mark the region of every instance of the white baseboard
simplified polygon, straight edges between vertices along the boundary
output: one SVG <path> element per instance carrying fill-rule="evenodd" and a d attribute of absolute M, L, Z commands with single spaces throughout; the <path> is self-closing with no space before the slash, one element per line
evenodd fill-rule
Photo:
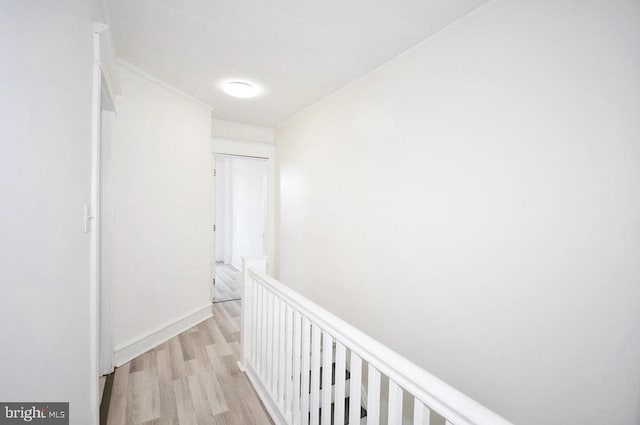
<path fill-rule="evenodd" d="M 211 303 L 195 310 L 176 320 L 150 332 L 145 336 L 115 346 L 114 351 L 114 362 L 115 366 L 120 366 L 186 330 L 213 316 Z"/>

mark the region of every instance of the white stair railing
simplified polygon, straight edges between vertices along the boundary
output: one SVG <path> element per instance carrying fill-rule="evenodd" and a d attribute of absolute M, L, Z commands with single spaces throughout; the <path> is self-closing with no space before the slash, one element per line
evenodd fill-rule
<path fill-rule="evenodd" d="M 381 424 L 398 425 L 405 423 L 416 425 L 429 425 L 432 411 L 446 420 L 447 425 L 511 425 L 509 422 L 385 346 L 266 274 L 266 259 L 244 260 L 241 340 L 242 344 L 240 367 L 246 373 L 273 419 L 276 425 L 353 425 L 358 424 L 377 425 Z M 366 399 L 363 400 L 362 377 L 363 365 L 367 372 Z M 386 418 L 381 418 L 381 406 L 386 406 Z M 366 416 L 361 408 L 362 401 L 366 402 Z M 405 402 L 414 409 L 402 409 Z"/>

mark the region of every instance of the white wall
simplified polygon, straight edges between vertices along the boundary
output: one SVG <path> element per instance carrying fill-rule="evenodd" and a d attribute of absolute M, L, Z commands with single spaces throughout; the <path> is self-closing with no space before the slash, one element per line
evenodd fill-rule
<path fill-rule="evenodd" d="M 243 142 L 274 144 L 275 132 L 274 128 L 256 126 L 242 123 L 217 119 L 212 119 L 212 137 Z"/>
<path fill-rule="evenodd" d="M 119 67 L 123 95 L 118 100 L 118 113 L 113 122 L 112 163 L 114 209 L 113 262 L 114 306 L 114 338 L 117 351 L 192 312 L 208 307 L 211 281 L 211 242 L 212 232 L 211 209 L 212 193 L 211 180 L 210 111 L 170 90 L 123 67 Z"/>
<path fill-rule="evenodd" d="M 70 401 L 70 424 L 89 425 L 97 416 L 91 410 L 91 381 L 95 374 L 90 361 L 89 274 L 89 235 L 82 232 L 83 204 L 90 201 L 91 84 L 92 68 L 92 27 L 90 2 L 72 0 L 50 1 L 0 1 L 0 94 L 0 224 L 0 341 L 0 401 Z"/>
<path fill-rule="evenodd" d="M 231 198 L 233 215 L 232 224 L 232 265 L 238 269 L 242 269 L 242 257 L 253 257 L 265 254 L 264 243 L 265 221 L 265 190 L 266 164 L 264 160 L 245 158 L 233 158 L 231 170 L 232 176 L 232 189 Z"/>
<path fill-rule="evenodd" d="M 517 424 L 637 424 L 640 420 L 640 261 L 640 119 L 640 13 L 638 1 L 510 1 L 494 1 L 342 91 L 299 115 L 278 131 L 276 141 L 279 163 L 280 279 Z"/>

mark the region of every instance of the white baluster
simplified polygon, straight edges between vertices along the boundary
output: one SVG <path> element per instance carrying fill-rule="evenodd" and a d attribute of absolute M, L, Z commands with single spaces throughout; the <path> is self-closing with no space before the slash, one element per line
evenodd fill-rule
<path fill-rule="evenodd" d="M 334 415 L 334 425 L 345 425 L 345 384 L 346 362 L 346 349 L 344 345 L 337 341 L 336 344 L 336 356 L 335 379 Z"/>
<path fill-rule="evenodd" d="M 293 313 L 290 306 L 286 306 L 285 318 L 286 322 L 285 327 L 285 339 L 286 343 L 285 352 L 285 391 L 284 404 L 285 416 L 291 425 L 293 422 L 291 413 L 292 411 L 293 389 L 293 359 L 294 355 L 293 350 L 294 339 L 293 330 Z"/>
<path fill-rule="evenodd" d="M 301 335 L 301 317 L 299 313 L 294 311 L 294 318 L 293 329 L 294 333 L 293 352 L 293 394 L 292 392 L 293 400 L 293 421 L 294 425 L 300 425 L 301 417 L 301 369 L 301 352 L 302 348 L 301 346 L 302 342 Z"/>
<path fill-rule="evenodd" d="M 255 365 L 255 345 L 254 334 L 256 310 L 255 303 L 255 289 L 256 283 L 252 278 L 248 278 L 245 282 L 245 293 L 249 296 L 249 300 L 242 300 L 245 305 L 245 312 L 249 314 L 245 315 L 247 322 L 247 338 L 245 342 L 248 346 L 248 356 L 247 361 Z"/>
<path fill-rule="evenodd" d="M 323 332 L 322 337 L 322 361 L 323 365 L 322 382 L 322 425 L 331 425 L 331 405 L 332 383 L 333 348 L 333 339 L 327 332 Z"/>
<path fill-rule="evenodd" d="M 319 425 L 320 377 L 321 347 L 321 329 L 316 325 L 312 325 L 312 340 L 311 363 L 311 374 L 310 397 L 310 421 L 311 425 Z"/>
<path fill-rule="evenodd" d="M 274 294 L 273 307 L 273 334 L 272 357 L 272 374 L 271 387 L 273 398 L 278 403 L 279 395 L 278 391 L 279 367 L 279 356 L 280 328 L 279 318 L 280 314 L 279 309 L 279 299 Z"/>
<path fill-rule="evenodd" d="M 267 371 L 265 386 L 272 396 L 274 398 L 273 385 L 273 377 L 274 373 L 273 366 L 273 360 L 274 334 L 275 324 L 273 320 L 274 310 L 274 296 L 270 291 L 267 306 L 267 361 L 266 365 Z"/>
<path fill-rule="evenodd" d="M 272 364 L 273 358 L 272 354 L 273 340 L 273 322 L 272 318 L 273 312 L 273 294 L 269 291 L 267 291 L 266 302 L 266 322 L 265 355 L 265 378 L 264 383 L 267 390 L 272 394 L 272 379 L 273 369 Z"/>
<path fill-rule="evenodd" d="M 350 364 L 350 385 L 349 408 L 349 425 L 360 425 L 361 401 L 361 388 L 362 366 L 362 360 L 357 354 L 351 351 Z"/>
<path fill-rule="evenodd" d="M 256 290 L 257 288 L 257 298 L 256 331 L 256 366 L 258 375 L 262 375 L 263 353 L 263 340 L 262 336 L 263 318 L 263 303 L 264 289 L 262 285 L 258 284 Z"/>
<path fill-rule="evenodd" d="M 301 401 L 300 416 L 302 425 L 309 425 L 309 403 L 310 381 L 310 324 L 309 320 L 303 317 L 302 320 L 302 331 L 301 335 L 302 339 L 301 362 Z"/>
<path fill-rule="evenodd" d="M 413 425 L 430 425 L 430 411 L 422 402 L 417 399 L 414 399 L 414 420 Z"/>
<path fill-rule="evenodd" d="M 245 269 L 243 272 L 242 297 L 241 310 L 241 349 L 242 355 L 240 361 L 241 366 L 244 370 L 251 358 L 252 345 L 251 336 L 251 328 L 254 312 L 252 305 L 253 300 L 252 293 L 253 279 L 249 277 L 247 272 Z"/>
<path fill-rule="evenodd" d="M 277 403 L 278 397 L 278 382 L 279 368 L 278 370 L 279 362 L 279 340 L 280 336 L 279 321 L 279 312 L 278 308 L 279 304 L 278 298 L 274 295 L 273 300 L 273 316 L 272 320 L 273 326 L 272 360 L 272 366 L 271 386 L 273 398 Z"/>
<path fill-rule="evenodd" d="M 253 280 L 253 317 L 252 315 L 253 323 L 252 333 L 253 347 L 252 351 L 253 359 L 253 364 L 255 371 L 259 370 L 258 362 L 259 354 L 259 342 L 258 338 L 259 322 L 259 307 L 260 303 L 259 296 L 259 283 Z"/>
<path fill-rule="evenodd" d="M 388 425 L 402 425 L 402 412 L 403 394 L 403 390 L 395 382 L 390 379 L 389 382 L 389 394 L 388 417 Z"/>
<path fill-rule="evenodd" d="M 278 372 L 277 367 L 278 363 L 277 352 L 278 336 L 279 328 L 277 320 L 279 316 L 277 309 L 277 297 L 272 293 L 271 304 L 272 302 L 271 321 L 271 339 L 270 353 L 271 359 L 270 368 L 271 372 L 270 376 L 269 385 L 273 400 L 277 400 L 277 380 Z"/>
<path fill-rule="evenodd" d="M 279 312 L 279 330 L 280 328 L 278 343 L 278 368 L 279 372 L 278 377 L 278 403 L 281 407 L 282 411 L 285 411 L 285 398 L 287 373 L 285 368 L 286 364 L 286 305 L 280 300 L 278 300 L 279 306 L 278 310 Z"/>
<path fill-rule="evenodd" d="M 261 372 L 262 382 L 266 384 L 266 379 L 268 367 L 267 350 L 268 343 L 267 341 L 268 323 L 267 325 L 268 309 L 268 290 L 263 287 L 262 302 L 262 315 L 261 319 L 262 323 L 261 326 L 262 334 L 261 351 L 262 349 L 261 358 L 261 365 L 262 369 Z"/>
<path fill-rule="evenodd" d="M 380 401 L 380 383 L 381 377 L 379 371 L 369 363 L 368 368 L 368 379 L 367 402 L 367 425 L 379 425 Z"/>

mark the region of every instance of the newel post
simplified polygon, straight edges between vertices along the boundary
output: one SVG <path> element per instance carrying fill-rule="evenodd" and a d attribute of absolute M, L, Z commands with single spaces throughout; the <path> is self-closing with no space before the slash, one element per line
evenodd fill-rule
<path fill-rule="evenodd" d="M 248 270 L 252 269 L 256 271 L 266 273 L 267 269 L 267 261 L 268 257 L 264 256 L 256 256 L 254 257 L 242 257 L 241 301 L 241 333 L 240 337 L 241 353 L 241 358 L 238 364 L 241 371 L 245 371 L 247 359 L 249 358 L 250 348 L 250 338 L 252 322 L 252 315 L 255 314 L 256 308 L 252 290 L 254 284 L 248 274 Z"/>

